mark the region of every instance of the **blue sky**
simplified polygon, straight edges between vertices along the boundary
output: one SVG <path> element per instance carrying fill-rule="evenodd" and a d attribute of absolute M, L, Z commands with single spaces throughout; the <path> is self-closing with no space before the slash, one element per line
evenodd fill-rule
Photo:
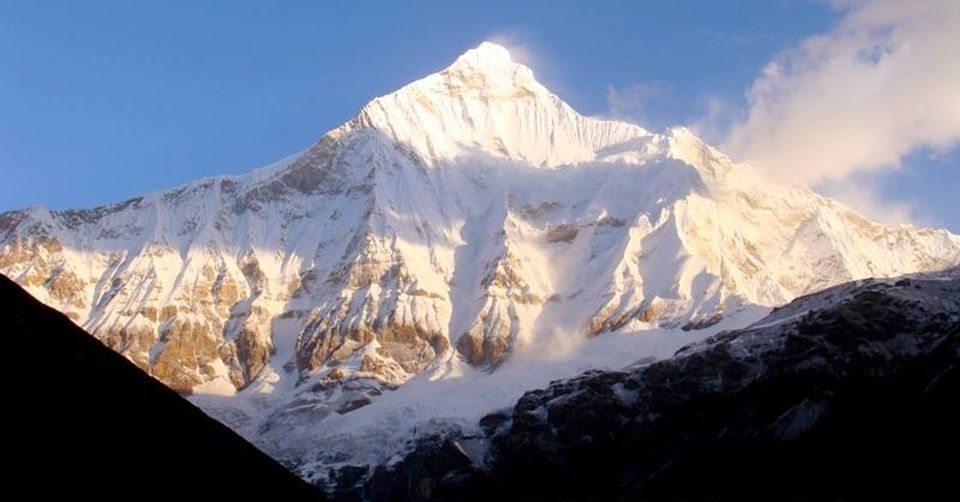
<path fill-rule="evenodd" d="M 699 125 L 709 140 L 723 143 L 730 122 L 744 117 L 748 90 L 769 63 L 813 34 L 829 32 L 848 14 L 821 2 L 783 0 L 714 2 L 476 2 L 472 8 L 461 2 L 300 2 L 215 1 L 65 2 L 44 1 L 0 2 L 0 210 L 39 204 L 58 209 L 102 204 L 211 175 L 244 172 L 304 148 L 325 132 L 352 117 L 365 102 L 447 65 L 461 52 L 488 38 L 518 47 L 541 81 L 585 115 L 618 115 L 654 129 L 677 123 Z M 952 148 L 913 149 L 898 170 L 878 169 L 845 177 L 844 183 L 870 190 L 872 204 L 907 207 L 914 220 L 960 231 L 960 213 L 955 198 L 960 189 L 960 153 Z"/>

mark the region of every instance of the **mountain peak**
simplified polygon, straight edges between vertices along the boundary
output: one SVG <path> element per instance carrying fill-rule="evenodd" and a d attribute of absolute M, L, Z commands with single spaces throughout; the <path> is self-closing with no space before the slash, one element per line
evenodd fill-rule
<path fill-rule="evenodd" d="M 464 66 L 475 68 L 485 69 L 496 68 L 511 68 L 519 65 L 513 61 L 512 56 L 507 48 L 491 42 L 485 41 L 476 47 L 467 51 L 460 56 L 451 67 Z"/>
<path fill-rule="evenodd" d="M 399 143 L 411 148 L 430 164 L 479 154 L 510 159 L 539 166 L 560 166 L 594 160 L 601 149 L 633 140 L 648 138 L 649 133 L 637 125 L 583 117 L 536 80 L 530 68 L 513 60 L 509 50 L 495 43 L 485 42 L 465 52 L 445 69 L 409 84 L 390 94 L 375 99 L 365 106 L 360 117 L 361 123 L 383 132 Z"/>
<path fill-rule="evenodd" d="M 509 50 L 502 46 L 491 42 L 483 42 L 478 46 L 463 53 L 449 66 L 440 72 L 414 83 L 416 87 L 424 86 L 432 88 L 438 83 L 451 96 L 460 98 L 464 93 L 478 95 L 487 98 L 513 98 L 526 95 L 548 95 L 549 91 L 535 80 L 532 69 L 514 61 Z"/>

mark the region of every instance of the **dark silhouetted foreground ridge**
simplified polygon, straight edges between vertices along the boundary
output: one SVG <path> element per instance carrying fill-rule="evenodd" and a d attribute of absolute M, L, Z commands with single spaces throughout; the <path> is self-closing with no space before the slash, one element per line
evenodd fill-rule
<path fill-rule="evenodd" d="M 7 396 L 4 407 L 10 420 L 3 448 L 5 493 L 36 500 L 52 494 L 91 495 L 132 500 L 164 498 L 242 500 L 261 495 L 287 501 L 324 499 L 323 495 L 218 422 L 77 327 L 67 317 L 37 301 L 6 277 L 0 274 L 0 320 L 3 330 Z"/>

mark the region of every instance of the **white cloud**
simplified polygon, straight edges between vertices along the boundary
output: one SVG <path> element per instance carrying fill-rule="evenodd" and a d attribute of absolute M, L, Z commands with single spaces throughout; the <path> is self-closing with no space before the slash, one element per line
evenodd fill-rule
<path fill-rule="evenodd" d="M 531 68 L 534 73 L 536 80 L 555 93 L 562 95 L 569 94 L 556 61 L 549 51 L 541 50 L 539 46 L 531 41 L 531 36 L 527 31 L 519 29 L 511 29 L 488 34 L 483 40 L 502 46 L 508 50 L 513 61 Z"/>
<path fill-rule="evenodd" d="M 850 178 L 839 180 L 831 180 L 821 183 L 817 190 L 822 194 L 835 199 L 855 209 L 865 216 L 875 221 L 886 224 L 896 224 L 908 222 L 930 224 L 930 221 L 918 214 L 917 208 L 907 202 L 886 200 L 882 196 L 877 182 L 869 178 L 854 175 Z"/>
<path fill-rule="evenodd" d="M 672 92 L 669 84 L 658 82 L 633 85 L 621 88 L 617 88 L 611 85 L 607 85 L 607 95 L 608 113 L 613 118 L 626 120 L 649 127 L 654 122 L 649 105 L 653 102 L 666 100 Z"/>
<path fill-rule="evenodd" d="M 737 119 L 739 110 L 728 100 L 713 95 L 702 98 L 702 107 L 706 110 L 702 115 L 687 125 L 697 136 L 711 144 L 719 144 L 723 143 Z"/>
<path fill-rule="evenodd" d="M 812 185 L 846 179 L 853 174 L 897 167 L 904 156 L 917 148 L 950 149 L 960 141 L 960 0 L 849 0 L 832 2 L 844 13 L 832 31 L 806 39 L 796 47 L 781 54 L 765 68 L 747 93 L 748 106 L 743 119 L 732 128 L 723 148 L 739 159 L 749 161 L 778 179 Z"/>

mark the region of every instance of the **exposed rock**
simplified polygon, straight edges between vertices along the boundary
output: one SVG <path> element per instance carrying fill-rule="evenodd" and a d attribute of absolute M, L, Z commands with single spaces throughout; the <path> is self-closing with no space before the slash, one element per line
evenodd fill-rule
<path fill-rule="evenodd" d="M 161 347 L 150 362 L 150 373 L 178 392 L 189 394 L 195 386 L 200 384 L 217 373 L 215 364 L 221 361 L 219 354 L 219 342 L 206 321 L 189 315 L 183 315 L 172 318 L 160 330 Z"/>
<path fill-rule="evenodd" d="M 546 241 L 549 243 L 568 243 L 573 241 L 577 237 L 579 230 L 576 225 L 570 224 L 559 224 L 548 229 L 546 236 Z"/>
<path fill-rule="evenodd" d="M 385 382 L 396 384 L 401 384 L 410 376 L 410 372 L 408 372 L 392 358 L 388 358 L 373 354 L 367 353 L 363 357 L 359 366 L 358 371 L 366 376 L 370 376 Z"/>
<path fill-rule="evenodd" d="M 61 270 L 54 273 L 48 281 L 46 287 L 52 297 L 60 302 L 81 309 L 87 307 L 83 297 L 84 289 L 84 283 L 72 272 L 68 270 Z"/>
<path fill-rule="evenodd" d="M 387 502 L 398 501 L 411 501 L 420 502 L 438 500 L 456 500 L 471 486 L 472 462 L 455 440 L 447 438 L 425 438 L 418 443 L 411 454 L 407 455 L 403 460 L 389 466 L 378 466 L 359 494 L 365 500 L 374 500 Z M 360 492 L 355 487 L 354 492 Z"/>
<path fill-rule="evenodd" d="M 710 327 L 720 322 L 723 318 L 722 314 L 717 313 L 697 320 L 692 320 L 683 325 L 681 329 L 687 331 L 705 329 Z"/>
<path fill-rule="evenodd" d="M 335 411 L 339 414 L 345 414 L 362 407 L 370 404 L 371 400 L 367 397 L 362 397 L 346 402 L 339 406 Z"/>
<path fill-rule="evenodd" d="M 264 308 L 254 305 L 249 308 L 249 313 L 238 323 L 240 327 L 235 340 L 237 358 L 243 372 L 243 380 L 245 384 L 256 378 L 267 364 L 270 358 L 275 352 L 271 335 L 271 322 L 269 313 Z"/>

